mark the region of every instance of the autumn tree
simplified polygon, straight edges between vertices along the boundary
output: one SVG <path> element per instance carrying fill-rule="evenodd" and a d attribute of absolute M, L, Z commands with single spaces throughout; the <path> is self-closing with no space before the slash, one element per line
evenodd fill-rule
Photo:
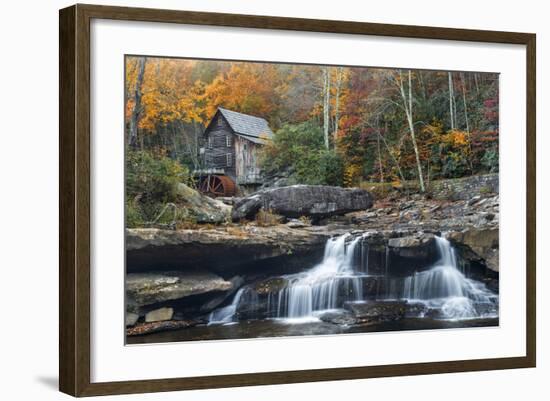
<path fill-rule="evenodd" d="M 128 101 L 131 105 L 131 114 L 129 120 L 129 130 L 128 143 L 130 146 L 134 145 L 137 139 L 137 133 L 139 118 L 142 112 L 142 103 L 141 105 L 143 83 L 146 61 L 146 57 L 139 57 L 134 64 L 136 77 L 133 83 L 133 89 L 130 95 L 131 99 Z"/>
<path fill-rule="evenodd" d="M 274 133 L 283 132 L 284 141 L 266 153 L 274 160 L 288 160 L 285 169 L 292 171 L 297 181 L 314 182 L 319 176 L 323 182 L 343 183 L 348 186 L 360 185 L 364 180 L 381 182 L 417 180 L 421 191 L 426 190 L 431 180 L 435 179 L 498 171 L 498 74 L 480 73 L 284 64 L 134 57 L 126 57 L 125 139 L 130 150 L 146 152 L 154 157 L 165 157 L 175 160 L 193 170 L 201 166 L 200 147 L 205 128 L 218 107 L 267 118 Z M 299 141 L 319 134 L 321 148 L 311 152 Z M 330 168 L 337 173 L 327 179 Z"/>
<path fill-rule="evenodd" d="M 279 96 L 276 90 L 279 81 L 279 77 L 276 64 L 246 63 L 232 63 L 229 70 L 214 79 L 212 83 L 205 88 L 205 97 L 208 119 L 213 116 L 218 107 L 223 107 L 231 110 L 263 117 L 269 120 L 273 119 L 279 105 Z"/>

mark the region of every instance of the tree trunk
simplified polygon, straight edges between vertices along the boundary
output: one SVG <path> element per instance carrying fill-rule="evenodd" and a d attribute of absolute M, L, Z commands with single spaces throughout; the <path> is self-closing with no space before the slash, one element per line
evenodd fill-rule
<path fill-rule="evenodd" d="M 377 140 L 377 150 L 379 162 L 380 179 L 380 183 L 384 183 L 384 176 L 382 160 L 381 154 L 380 139 L 381 135 L 380 130 L 379 121 L 377 118 L 377 133 L 378 131 Z"/>
<path fill-rule="evenodd" d="M 421 192 L 425 192 L 425 188 L 420 157 L 415 134 L 413 118 L 413 112 L 412 105 L 413 101 L 412 92 L 412 75 L 410 70 L 408 70 L 408 100 L 404 87 L 402 75 L 400 70 L 399 86 L 408 124 L 412 142 L 415 154 L 416 161 L 419 180 L 419 184 Z"/>
<path fill-rule="evenodd" d="M 334 147 L 336 147 L 339 122 L 339 107 L 341 88 L 343 76 L 343 68 L 338 66 L 337 73 L 336 91 L 335 108 L 334 128 L 333 137 L 333 141 Z"/>
<path fill-rule="evenodd" d="M 454 95 L 452 77 L 452 73 L 448 71 L 448 76 L 449 96 L 449 106 L 450 116 L 451 130 L 454 130 L 455 128 L 454 106 L 453 99 Z"/>
<path fill-rule="evenodd" d="M 471 159 L 472 155 L 472 144 L 470 130 L 468 113 L 468 109 L 466 91 L 466 82 L 465 78 L 464 73 L 460 74 L 462 86 L 462 93 L 464 112 L 466 131 L 468 139 L 469 153 L 468 162 L 470 169 L 473 175 L 473 164 Z"/>
<path fill-rule="evenodd" d="M 470 132 L 467 102 L 466 94 L 465 81 L 464 73 L 460 74 L 462 86 L 462 94 L 464 111 L 465 121 L 466 131 L 469 136 Z"/>
<path fill-rule="evenodd" d="M 146 57 L 141 57 L 138 61 L 138 65 L 137 67 L 138 71 L 136 80 L 136 84 L 134 90 L 134 106 L 130 118 L 130 123 L 128 139 L 128 146 L 134 146 L 136 142 L 137 138 L 137 134 L 139 119 L 142 109 L 141 101 L 142 97 L 142 88 L 145 69 L 146 61 Z"/>
<path fill-rule="evenodd" d="M 330 75 L 329 68 L 325 67 L 323 70 L 323 129 L 325 146 L 328 151 L 329 147 L 329 122 L 330 114 L 329 116 L 330 108 Z"/>

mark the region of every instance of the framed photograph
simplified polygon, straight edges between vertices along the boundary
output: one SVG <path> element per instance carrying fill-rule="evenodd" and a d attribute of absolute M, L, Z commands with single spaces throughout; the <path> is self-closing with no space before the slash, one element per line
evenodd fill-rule
<path fill-rule="evenodd" d="M 534 367 L 536 359 L 535 268 L 535 34 L 84 5 L 76 5 L 60 11 L 60 391 L 76 396 L 132 393 Z"/>

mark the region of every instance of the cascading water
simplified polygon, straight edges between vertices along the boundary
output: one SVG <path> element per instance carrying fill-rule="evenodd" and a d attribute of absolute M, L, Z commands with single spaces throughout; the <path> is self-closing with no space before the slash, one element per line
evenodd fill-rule
<path fill-rule="evenodd" d="M 209 324 L 225 324 L 233 322 L 236 310 L 239 304 L 246 287 L 241 287 L 237 292 L 234 297 L 232 303 L 224 307 L 215 310 L 210 313 L 209 318 Z"/>
<path fill-rule="evenodd" d="M 314 312 L 339 308 L 347 301 L 359 301 L 363 300 L 362 274 L 357 272 L 355 267 L 357 246 L 362 239 L 361 235 L 348 242 L 349 234 L 338 237 L 328 240 L 326 244 L 323 261 L 312 269 L 303 274 L 288 276 L 289 285 L 279 292 L 278 305 L 278 317 L 296 318 L 313 317 Z"/>
<path fill-rule="evenodd" d="M 467 278 L 459 268 L 454 248 L 446 238 L 436 237 L 436 244 L 440 257 L 433 267 L 426 271 L 417 273 L 404 279 L 402 288 L 396 291 L 394 287 L 388 297 L 423 302 L 429 307 L 439 309 L 443 318 L 454 319 L 462 319 L 496 315 L 498 297 L 489 290 L 483 283 Z M 478 312 L 478 309 L 483 309 L 483 312 Z"/>
<path fill-rule="evenodd" d="M 455 251 L 448 240 L 439 236 L 435 238 L 439 259 L 431 268 L 404 278 L 393 278 L 389 276 L 391 260 L 389 247 L 383 254 L 383 274 L 376 276 L 369 274 L 369 247 L 365 234 L 353 237 L 350 233 L 327 240 L 322 262 L 306 272 L 281 277 L 286 284 L 280 289 L 269 293 L 263 304 L 250 286 L 244 286 L 235 294 L 231 304 L 213 311 L 209 318 L 209 324 L 225 324 L 235 322 L 240 303 L 247 304 L 249 310 L 256 310 L 260 316 L 271 318 L 282 318 L 288 321 L 300 322 L 315 319 L 325 311 L 343 308 L 346 302 L 370 302 L 364 291 L 364 285 L 367 278 L 386 283 L 385 288 L 381 293 L 376 292 L 376 300 L 386 300 L 397 299 L 424 305 L 426 310 L 437 311 L 432 316 L 441 319 L 463 319 L 498 316 L 498 296 L 490 291 L 484 284 L 466 277 L 458 266 Z"/>

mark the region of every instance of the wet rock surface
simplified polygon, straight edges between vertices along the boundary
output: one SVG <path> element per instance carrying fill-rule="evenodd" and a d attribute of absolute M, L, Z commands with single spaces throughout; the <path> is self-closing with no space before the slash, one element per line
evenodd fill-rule
<path fill-rule="evenodd" d="M 386 321 L 393 321 L 402 319 L 405 315 L 407 305 L 407 301 L 372 301 L 370 302 L 349 302 L 344 304 L 344 308 L 352 313 L 355 318 L 357 323 L 366 324 L 373 324 Z"/>
<path fill-rule="evenodd" d="M 167 342 L 184 341 L 218 340 L 267 337 L 282 337 L 312 335 L 328 335 L 352 333 L 380 332 L 415 330 L 498 326 L 499 319 L 481 319 L 462 321 L 456 321 L 434 320 L 429 318 L 417 319 L 405 318 L 400 320 L 367 325 L 343 325 L 324 322 L 313 322 L 297 325 L 271 320 L 257 320 L 240 322 L 232 325 L 207 326 L 203 324 L 194 325 L 178 329 L 168 330 L 159 330 L 148 335 L 135 335 L 127 337 L 127 343 L 132 344 L 161 343 Z"/>
<path fill-rule="evenodd" d="M 334 311 L 330 311 L 322 313 L 319 317 L 321 321 L 338 325 L 353 325 L 357 323 L 357 319 L 352 312 L 345 310 L 336 310 Z"/>
<path fill-rule="evenodd" d="M 134 280 L 134 286 L 127 299 L 129 336 L 168 330 L 189 329 L 204 324 L 210 310 L 228 305 L 236 291 L 244 286 L 250 288 L 235 312 L 240 321 L 260 322 L 277 316 L 276 311 L 269 309 L 268 304 L 289 283 L 284 275 L 300 273 L 310 269 L 322 260 L 324 247 L 329 238 L 349 233 L 348 246 L 356 237 L 362 237 L 362 246 L 357 248 L 356 258 L 369 267 L 360 281 L 365 302 L 347 303 L 344 309 L 320 315 L 321 324 L 311 326 L 314 333 L 332 332 L 335 327 L 375 327 L 384 323 L 393 324 L 413 318 L 442 319 L 441 312 L 430 308 L 423 303 L 396 301 L 375 301 L 378 295 L 388 291 L 397 282 L 401 286 L 404 278 L 426 270 L 438 259 L 434 238 L 443 235 L 453 244 L 465 275 L 486 284 L 491 291 L 498 294 L 498 250 L 499 196 L 489 192 L 481 192 L 467 199 L 436 199 L 416 194 L 407 197 L 387 198 L 376 201 L 372 207 L 328 216 L 321 211 L 313 222 L 289 216 L 289 220 L 270 227 L 262 227 L 252 223 L 183 230 L 127 229 L 127 268 L 130 281 Z M 144 323 L 146 314 L 161 308 L 173 308 L 173 313 L 169 320 Z M 495 305 L 476 305 L 478 315 L 495 313 Z M 174 277 L 182 277 L 187 285 L 174 288 Z M 226 204 L 244 205 L 245 200 L 225 200 Z M 325 203 L 319 210 L 327 210 L 333 207 Z M 198 271 L 204 276 L 196 275 L 194 286 L 192 276 Z M 257 200 L 249 198 L 254 208 Z M 262 199 L 260 208 L 264 207 L 266 200 Z"/>

